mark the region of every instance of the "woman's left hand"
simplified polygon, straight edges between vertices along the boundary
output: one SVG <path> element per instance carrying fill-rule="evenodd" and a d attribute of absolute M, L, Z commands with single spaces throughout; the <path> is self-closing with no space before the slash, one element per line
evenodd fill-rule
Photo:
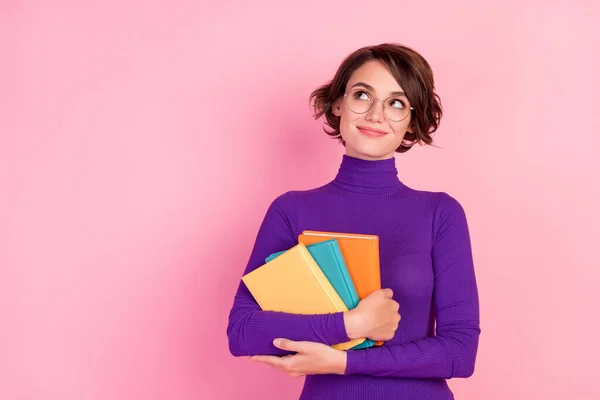
<path fill-rule="evenodd" d="M 343 375 L 345 372 L 347 359 L 346 352 L 334 349 L 327 345 L 320 343 L 304 341 L 294 341 L 286 339 L 275 339 L 273 343 L 277 348 L 293 352 L 297 352 L 297 354 L 280 357 L 278 356 L 251 356 L 250 360 L 265 363 L 293 377 L 298 377 L 315 374 L 334 374 Z"/>

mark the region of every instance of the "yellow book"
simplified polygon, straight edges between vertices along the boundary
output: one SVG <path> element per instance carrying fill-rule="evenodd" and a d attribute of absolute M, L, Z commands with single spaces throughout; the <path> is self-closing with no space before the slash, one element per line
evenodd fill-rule
<path fill-rule="evenodd" d="M 279 256 L 247 274 L 241 278 L 263 311 L 276 311 L 297 314 L 324 314 L 349 311 L 346 306 L 306 248 L 305 244 L 300 243 Z M 347 350 L 363 342 L 366 339 L 362 338 L 330 346 L 339 350 Z"/>

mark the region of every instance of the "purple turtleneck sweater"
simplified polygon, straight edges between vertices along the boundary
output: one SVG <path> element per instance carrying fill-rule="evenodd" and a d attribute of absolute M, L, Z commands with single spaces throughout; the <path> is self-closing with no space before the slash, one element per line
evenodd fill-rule
<path fill-rule="evenodd" d="M 348 351 L 345 375 L 307 375 L 300 399 L 379 399 L 404 399 L 437 400 L 454 399 L 445 379 L 457 377 L 468 377 L 473 373 L 480 331 L 478 294 L 467 222 L 462 206 L 452 197 L 445 193 L 413 190 L 398 180 L 395 159 L 368 161 L 344 155 L 337 175 L 333 181 L 312 190 L 287 192 L 276 198 L 270 206 L 259 229 L 254 246 L 244 273 L 261 266 L 270 254 L 289 249 L 298 243 L 297 237 L 304 229 L 378 235 L 380 239 L 381 284 L 383 288 L 391 288 L 400 307 L 401 321 L 393 339 L 378 347 Z M 279 337 L 300 341 L 322 342 L 329 345 L 349 341 L 343 321 L 343 313 L 315 315 L 300 315 L 262 311 L 244 284 L 240 282 L 229 317 L 227 332 L 230 351 L 235 356 L 266 355 L 284 355 L 289 353 L 273 347 L 272 340 Z"/>

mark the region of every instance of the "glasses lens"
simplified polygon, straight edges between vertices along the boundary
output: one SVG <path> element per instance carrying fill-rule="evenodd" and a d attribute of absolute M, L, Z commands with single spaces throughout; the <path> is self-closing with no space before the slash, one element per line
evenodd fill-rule
<path fill-rule="evenodd" d="M 355 89 L 348 93 L 347 98 L 347 103 L 350 110 L 356 113 L 361 114 L 366 113 L 371 107 L 373 102 L 373 98 L 371 94 L 361 89 Z"/>
<path fill-rule="evenodd" d="M 385 109 L 384 111 L 387 118 L 393 121 L 400 121 L 406 118 L 410 112 L 410 107 L 404 98 L 400 97 L 401 98 L 390 98 L 386 100 L 385 105 Z"/>

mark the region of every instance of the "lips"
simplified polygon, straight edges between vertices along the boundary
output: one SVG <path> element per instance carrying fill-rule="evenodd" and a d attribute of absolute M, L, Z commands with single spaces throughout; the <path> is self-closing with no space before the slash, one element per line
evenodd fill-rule
<path fill-rule="evenodd" d="M 386 135 L 386 132 L 378 129 L 366 127 L 357 127 L 360 132 L 365 135 L 371 137 L 382 137 Z"/>

